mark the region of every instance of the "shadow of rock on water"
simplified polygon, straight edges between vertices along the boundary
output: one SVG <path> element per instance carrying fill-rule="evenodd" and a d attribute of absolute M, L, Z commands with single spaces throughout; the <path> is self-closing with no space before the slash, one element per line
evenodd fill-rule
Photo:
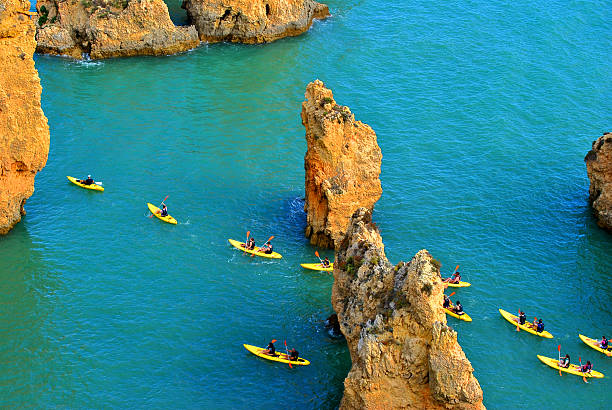
<path fill-rule="evenodd" d="M 334 313 L 325 320 L 324 325 L 327 330 L 329 336 L 334 339 L 344 339 L 344 335 L 341 332 L 337 314 Z"/>

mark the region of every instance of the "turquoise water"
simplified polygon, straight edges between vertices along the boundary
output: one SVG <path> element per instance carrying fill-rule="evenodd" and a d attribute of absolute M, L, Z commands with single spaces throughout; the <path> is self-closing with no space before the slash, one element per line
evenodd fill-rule
<path fill-rule="evenodd" d="M 331 276 L 299 269 L 299 262 L 316 260 L 304 236 L 303 190 L 305 141 L 299 113 L 306 84 L 319 77 L 334 91 L 335 98 L 376 130 L 383 153 L 383 195 L 374 212 L 391 262 L 408 259 L 425 247 L 450 271 L 457 263 L 473 287 L 456 291 L 473 323 L 450 320 L 484 390 L 485 404 L 490 408 L 584 407 L 603 408 L 610 392 L 611 360 L 581 343 L 578 332 L 597 337 L 611 332 L 612 236 L 598 229 L 587 206 L 588 184 L 583 158 L 594 139 L 610 128 L 611 95 L 609 8 L 605 2 L 418 2 L 382 5 L 372 1 L 329 1 L 333 18 L 315 24 L 306 35 L 262 46 L 215 44 L 173 57 L 120 59 L 101 62 L 77 62 L 45 56 L 35 57 L 43 87 L 43 108 L 49 120 L 52 140 L 48 166 L 36 177 L 36 192 L 26 205 L 28 215 L 0 244 L 0 403 L 6 407 L 333 408 L 338 405 L 351 360 L 344 344 L 328 337 L 321 323 L 330 313 Z M 558 373 L 537 361 L 535 354 L 556 355 L 558 344 L 575 359 L 591 360 L 608 378 L 584 384 L 579 378 Z M 241 343 L 263 345 L 271 339 L 285 340 L 313 363 L 295 370 L 256 358 L 242 348 Z M 252 259 L 229 247 L 227 238 L 243 238 L 248 229 L 259 242 L 275 234 L 275 248 L 285 256 L 279 261 Z M 555 339 L 547 340 L 516 332 L 496 311 L 500 307 L 542 317 Z M 177 227 L 147 217 L 146 202 L 159 203 L 167 194 L 170 213 L 180 221 Z M 103 194 L 78 189 L 64 177 L 89 174 L 105 183 Z"/>

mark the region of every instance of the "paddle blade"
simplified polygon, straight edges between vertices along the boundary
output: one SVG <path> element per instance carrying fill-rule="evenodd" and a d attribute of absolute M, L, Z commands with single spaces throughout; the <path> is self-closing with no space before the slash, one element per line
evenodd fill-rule
<path fill-rule="evenodd" d="M 458 270 L 459 266 L 460 265 L 457 265 L 454 272 L 456 272 Z"/>
<path fill-rule="evenodd" d="M 247 231 L 247 239 L 248 239 L 250 235 L 250 231 Z"/>
<path fill-rule="evenodd" d="M 457 292 L 452 292 L 449 296 L 449 298 L 455 294 Z"/>
<path fill-rule="evenodd" d="M 519 311 L 517 318 L 517 324 L 516 331 L 519 332 L 520 332 L 519 324 L 520 320 L 520 308 Z"/>
<path fill-rule="evenodd" d="M 320 257 L 318 251 L 315 251 L 315 257 L 316 255 L 319 259 Z"/>
<path fill-rule="evenodd" d="M 273 239 L 274 239 L 275 236 L 271 236 L 266 242 L 267 243 L 271 241 Z"/>
<path fill-rule="evenodd" d="M 558 350 L 560 353 L 560 343 L 558 346 Z"/>
<path fill-rule="evenodd" d="M 274 339 L 270 342 L 272 343 L 276 343 L 277 341 L 278 340 Z"/>

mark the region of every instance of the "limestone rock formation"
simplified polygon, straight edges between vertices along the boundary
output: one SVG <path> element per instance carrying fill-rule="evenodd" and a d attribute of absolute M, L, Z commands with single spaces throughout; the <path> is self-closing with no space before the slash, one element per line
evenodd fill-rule
<path fill-rule="evenodd" d="M 328 7 L 313 0 L 264 0 L 260 1 L 246 0 L 184 0 L 182 6 L 187 11 L 189 19 L 196 27 L 199 34 L 200 40 L 210 42 L 226 41 L 253 44 L 258 43 L 271 42 L 284 37 L 296 36 L 308 30 L 312 23 L 313 19 L 322 19 L 330 15 Z"/>
<path fill-rule="evenodd" d="M 0 234 L 5 234 L 25 215 L 24 204 L 34 191 L 34 180 L 36 173 L 43 168 L 47 160 L 50 139 L 47 121 L 41 108 L 41 85 L 33 60 L 33 55 L 36 46 L 35 37 L 35 25 L 28 15 L 30 4 L 28 0 L 0 0 L 0 188 Z"/>
<path fill-rule="evenodd" d="M 188 50 L 198 46 L 199 42 L 195 26 L 177 27 L 171 22 L 167 6 L 163 0 L 38 0 L 37 5 L 39 14 L 37 40 L 38 44 L 37 51 L 42 53 L 71 56 L 80 60 L 85 52 L 93 59 L 142 55 L 168 55 Z"/>
<path fill-rule="evenodd" d="M 317 80 L 308 84 L 305 95 L 306 99 L 302 104 L 301 118 L 306 130 L 307 150 L 305 157 L 305 210 L 307 214 L 307 222 L 306 235 L 314 245 L 329 248 L 337 247 L 344 236 L 351 215 L 360 207 L 364 207 L 372 211 L 375 204 L 382 194 L 380 176 L 382 156 L 375 133 L 369 126 L 355 119 L 349 108 L 336 104 L 331 90 L 327 89 L 321 81 Z"/>
<path fill-rule="evenodd" d="M 438 264 L 426 250 L 419 251 L 408 264 L 401 262 L 395 267 L 390 264 L 385 255 L 382 240 L 377 228 L 371 221 L 371 211 L 361 207 L 352 217 L 348 230 L 335 256 L 332 304 L 337 313 L 342 331 L 346 338 L 352 361 L 352 367 L 344 383 L 345 389 L 340 409 L 483 409 L 483 394 L 470 363 L 457 341 L 457 333 L 447 325 L 442 307 L 443 289 Z"/>
<path fill-rule="evenodd" d="M 599 226 L 612 232 L 612 133 L 606 133 L 593 142 L 592 148 L 586 156 L 585 160 L 587 168 L 587 174 L 590 180 L 589 199 Z"/>

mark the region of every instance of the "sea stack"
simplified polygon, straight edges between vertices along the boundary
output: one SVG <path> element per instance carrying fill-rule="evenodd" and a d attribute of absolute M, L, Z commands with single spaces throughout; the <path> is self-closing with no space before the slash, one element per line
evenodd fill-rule
<path fill-rule="evenodd" d="M 187 11 L 189 19 L 196 27 L 200 40 L 212 43 L 224 41 L 245 43 L 250 44 L 271 42 L 284 37 L 300 35 L 309 29 L 314 19 L 323 19 L 330 15 L 328 7 L 313 0 L 266 0 L 262 1 L 244 0 L 184 0 L 182 6 Z"/>
<path fill-rule="evenodd" d="M 173 54 L 197 47 L 200 43 L 194 26 L 177 27 L 171 21 L 167 7 L 163 0 L 86 0 L 72 1 L 38 0 L 37 7 L 39 16 L 37 22 L 37 52 L 51 54 L 69 56 L 80 60 L 85 54 L 94 59 L 143 55 L 164 55 Z"/>
<path fill-rule="evenodd" d="M 371 211 L 382 194 L 380 177 L 382 156 L 375 132 L 368 125 L 356 120 L 349 108 L 337 104 L 330 89 L 326 88 L 322 81 L 316 80 L 307 86 L 301 114 L 302 122 L 306 130 L 307 150 L 304 163 L 305 169 L 305 210 L 307 214 L 307 225 L 305 234 L 313 245 L 325 248 L 337 248 L 344 235 L 351 216 L 358 208 L 364 207 Z"/>
<path fill-rule="evenodd" d="M 590 181 L 589 198 L 598 225 L 612 233 L 612 133 L 607 132 L 592 143 L 592 148 L 585 157 L 587 172 Z"/>
<path fill-rule="evenodd" d="M 34 180 L 36 173 L 45 166 L 49 150 L 50 138 L 47 120 L 41 108 L 41 94 L 42 90 L 39 77 L 33 61 L 33 54 L 36 48 L 35 35 L 35 26 L 29 15 L 30 2 L 26 0 L 0 0 L 0 76 L 0 234 L 6 234 L 25 214 L 24 206 L 26 201 L 34 192 Z"/>
<path fill-rule="evenodd" d="M 407 263 L 401 262 L 394 267 L 386 258 L 383 243 L 377 227 L 372 223 L 370 210 L 361 207 L 353 215 L 345 236 L 335 254 L 332 304 L 337 313 L 341 329 L 347 341 L 352 361 L 352 367 L 344 383 L 344 395 L 339 409 L 484 409 L 482 389 L 473 374 L 473 368 L 457 341 L 457 333 L 448 326 L 442 307 L 444 287 L 440 276 L 439 265 L 426 250 L 421 250 Z"/>

